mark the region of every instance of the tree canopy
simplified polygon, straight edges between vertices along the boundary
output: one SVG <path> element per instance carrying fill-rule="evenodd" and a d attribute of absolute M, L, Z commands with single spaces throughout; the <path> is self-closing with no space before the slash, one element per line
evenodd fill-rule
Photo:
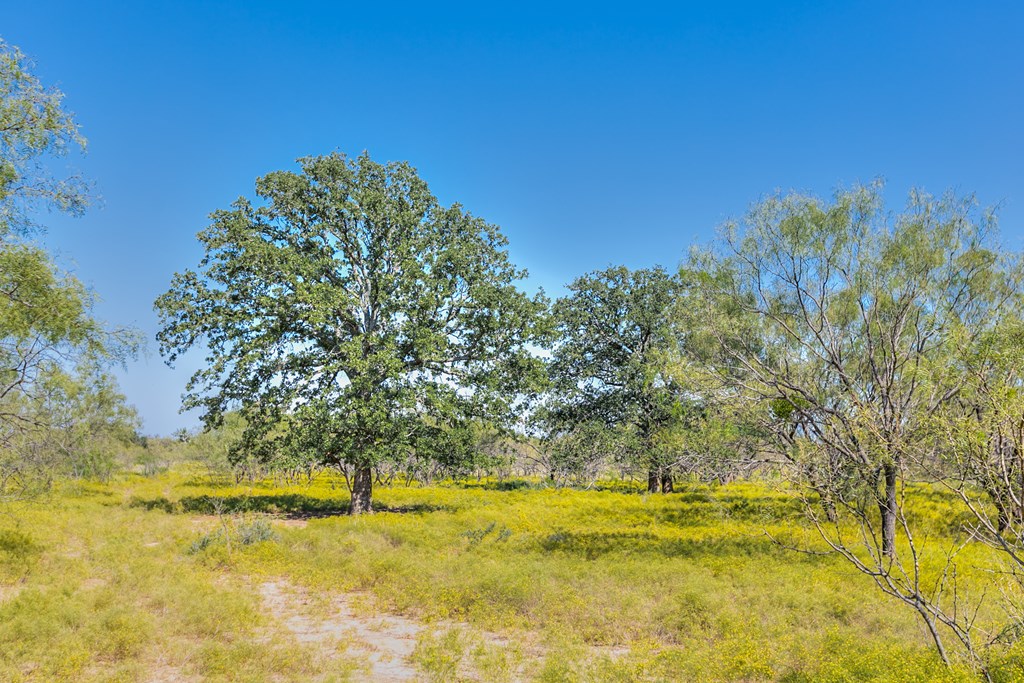
<path fill-rule="evenodd" d="M 198 235 L 206 253 L 198 268 L 175 275 L 170 290 L 155 302 L 163 325 L 158 337 L 169 363 L 202 340 L 209 346 L 208 365 L 191 377 L 184 400 L 185 408 L 201 408 L 206 425 L 216 425 L 226 411 L 238 408 L 247 425 L 240 449 L 267 458 L 313 459 L 354 470 L 353 512 L 369 511 L 372 466 L 414 452 L 454 458 L 470 448 L 473 421 L 509 424 L 512 404 L 542 375 L 541 363 L 526 346 L 540 333 L 538 317 L 547 305 L 542 294 L 530 298 L 515 286 L 527 274 L 510 263 L 500 229 L 454 205 L 443 207 L 408 163 L 376 163 L 366 154 L 354 159 L 338 154 L 300 159 L 301 172 L 279 171 L 257 179 L 257 203 L 243 198 L 213 214 L 211 226 Z"/>
<path fill-rule="evenodd" d="M 83 210 L 89 199 L 86 185 L 80 177 L 54 178 L 45 165 L 46 160 L 66 154 L 72 147 L 84 148 L 85 142 L 71 113 L 63 107 L 64 95 L 57 89 L 44 87 L 32 73 L 32 64 L 18 48 L 7 44 L 0 39 L 0 239 L 10 232 L 24 233 L 35 227 L 34 212 L 51 208 L 76 214 Z"/>
<path fill-rule="evenodd" d="M 39 211 L 48 209 L 78 214 L 89 202 L 85 184 L 78 177 L 55 178 L 47 164 L 73 147 L 85 145 L 72 115 L 63 108 L 63 93 L 43 86 L 31 71 L 31 64 L 17 48 L 0 41 L 0 448 L 4 449 L 0 470 L 0 497 L 26 488 L 37 474 L 47 481 L 53 468 L 84 458 L 99 434 L 133 432 L 138 419 L 102 368 L 107 361 L 133 352 L 139 342 L 133 330 L 109 330 L 92 315 L 94 295 L 73 275 L 59 268 L 49 253 L 31 241 Z"/>
<path fill-rule="evenodd" d="M 735 224 L 726 227 L 721 251 L 698 256 L 704 275 L 695 279 L 702 295 L 705 328 L 714 335 L 723 361 L 711 368 L 746 397 L 770 404 L 783 454 L 792 454 L 796 444 L 821 455 L 805 465 L 827 499 L 858 501 L 861 489 L 849 490 L 850 481 L 868 484 L 883 514 L 879 551 L 892 553 L 896 480 L 902 468 L 936 445 L 924 436 L 926 420 L 964 388 L 963 357 L 972 340 L 995 324 L 1015 294 L 1019 267 L 1001 256 L 991 243 L 991 217 L 978 213 L 971 201 L 913 194 L 905 212 L 893 215 L 885 212 L 877 185 L 839 193 L 831 204 L 801 194 L 768 198 L 752 210 L 741 231 Z"/>
<path fill-rule="evenodd" d="M 581 276 L 569 285 L 570 294 L 559 299 L 552 308 L 557 335 L 550 366 L 554 397 L 542 413 L 549 432 L 569 432 L 582 428 L 592 433 L 595 424 L 619 432 L 619 438 L 603 441 L 618 444 L 629 458 L 647 470 L 650 490 L 671 490 L 668 455 L 660 452 L 658 435 L 678 420 L 684 408 L 679 388 L 670 369 L 677 358 L 680 338 L 670 310 L 680 292 L 678 279 L 661 268 L 631 271 L 624 267 L 615 267 Z"/>
<path fill-rule="evenodd" d="M 716 360 L 704 366 L 741 400 L 764 406 L 765 447 L 783 457 L 824 506 L 829 523 L 817 523 L 824 541 L 889 593 L 914 608 L 927 626 L 943 659 L 948 659 L 937 625 L 945 624 L 973 655 L 970 626 L 956 610 L 945 612 L 940 605 L 943 587 L 922 588 L 913 517 L 905 507 L 907 486 L 923 473 L 942 479 L 940 464 L 955 444 L 948 429 L 937 429 L 936 417 L 964 413 L 962 401 L 983 396 L 975 389 L 980 348 L 1019 307 L 1022 272 L 1020 259 L 995 244 L 993 216 L 979 210 L 972 199 L 912 193 L 905 211 L 886 212 L 878 185 L 839 192 L 831 203 L 800 194 L 771 197 L 755 206 L 742 224 L 726 225 L 719 249 L 698 254 L 689 270 L 698 292 L 695 320 L 716 343 Z"/>

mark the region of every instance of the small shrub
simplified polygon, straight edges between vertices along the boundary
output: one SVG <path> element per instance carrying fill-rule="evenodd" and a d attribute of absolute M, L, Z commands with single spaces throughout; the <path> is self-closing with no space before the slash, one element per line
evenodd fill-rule
<path fill-rule="evenodd" d="M 190 544 L 186 552 L 191 555 L 202 552 L 215 545 L 224 545 L 230 547 L 235 545 L 246 546 L 268 541 L 276 541 L 279 537 L 265 518 L 256 518 L 251 520 L 243 520 L 237 523 L 232 522 L 226 523 L 220 528 L 199 537 Z"/>
<path fill-rule="evenodd" d="M 421 637 L 417 643 L 411 658 L 426 675 L 427 679 L 432 682 L 443 683 L 460 680 L 458 673 L 459 665 L 465 655 L 466 646 L 463 636 L 458 630 L 452 629 L 439 636 L 428 634 Z"/>
<path fill-rule="evenodd" d="M 221 536 L 221 531 L 219 530 L 201 536 L 191 543 L 186 552 L 191 555 L 199 553 L 206 549 L 218 541 Z"/>
<path fill-rule="evenodd" d="M 499 543 L 506 541 L 512 536 L 513 532 L 508 527 L 504 526 L 498 527 L 496 522 L 492 522 L 488 525 L 480 529 L 473 529 L 462 532 L 461 537 L 467 539 L 469 548 L 475 547 L 482 543 L 486 538 L 497 530 L 495 541 Z"/>
<path fill-rule="evenodd" d="M 42 550 L 32 539 L 29 535 L 17 530 L 0 530 L 0 577 L 4 574 L 19 574 L 28 572 Z"/>
<path fill-rule="evenodd" d="M 236 526 L 236 535 L 238 542 L 242 545 L 250 545 L 262 542 L 276 540 L 277 536 L 270 524 L 265 518 L 257 518 L 247 522 L 245 520 Z"/>
<path fill-rule="evenodd" d="M 489 525 L 481 529 L 469 530 L 462 533 L 461 536 L 469 541 L 469 546 L 474 547 L 483 541 L 494 529 L 497 523 L 493 522 L 492 521 Z"/>
<path fill-rule="evenodd" d="M 16 530 L 0 530 L 0 552 L 10 558 L 23 559 L 36 553 L 40 550 L 31 537 L 24 533 Z"/>

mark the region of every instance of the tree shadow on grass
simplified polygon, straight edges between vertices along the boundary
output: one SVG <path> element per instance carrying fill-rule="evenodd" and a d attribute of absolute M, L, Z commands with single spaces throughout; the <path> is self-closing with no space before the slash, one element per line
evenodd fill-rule
<path fill-rule="evenodd" d="M 789 557 L 793 553 L 764 535 L 754 535 L 728 538 L 690 539 L 664 538 L 652 533 L 643 531 L 613 532 L 602 533 L 558 531 L 540 540 L 540 547 L 547 552 L 558 552 L 593 560 L 612 554 L 631 555 L 653 554 L 671 558 L 690 558 L 709 557 L 720 558 Z M 825 556 L 805 556 L 814 562 L 825 561 Z"/>
<path fill-rule="evenodd" d="M 212 475 L 197 475 L 189 478 L 182 482 L 182 485 L 188 487 L 200 487 L 216 489 L 225 489 L 238 487 L 239 483 L 232 478 L 227 476 Z"/>
<path fill-rule="evenodd" d="M 320 498 L 297 493 L 283 494 L 214 496 L 210 495 L 188 496 L 173 501 L 165 497 L 146 499 L 136 497 L 129 501 L 129 507 L 151 510 L 158 510 L 172 514 L 235 514 L 254 513 L 267 514 L 292 519 L 324 518 L 349 514 L 350 506 L 348 499 Z M 441 510 L 445 507 L 425 503 L 401 506 L 388 506 L 377 503 L 373 507 L 374 512 L 402 513 L 423 513 Z"/>
<path fill-rule="evenodd" d="M 666 499 L 667 505 L 652 510 L 650 514 L 660 521 L 679 526 L 689 526 L 702 525 L 728 519 L 739 522 L 792 521 L 804 520 L 806 516 L 803 504 L 799 499 L 773 496 L 724 495 L 714 498 L 682 495 L 671 499 Z"/>
<path fill-rule="evenodd" d="M 620 482 L 599 482 L 586 486 L 580 486 L 563 483 L 559 483 L 547 478 L 525 478 L 513 477 L 500 480 L 482 480 L 464 479 L 447 482 L 443 485 L 464 489 L 498 491 L 503 492 L 529 490 L 555 490 L 562 489 L 580 491 L 602 491 L 631 494 L 636 493 L 645 493 L 644 489 L 639 482 L 626 481 Z"/>
<path fill-rule="evenodd" d="M 498 481 L 479 481 L 465 480 L 452 482 L 452 486 L 457 488 L 473 490 L 483 490 L 504 492 L 526 490 L 542 490 L 552 488 L 552 485 L 546 481 L 539 481 L 524 479 L 506 479 Z"/>

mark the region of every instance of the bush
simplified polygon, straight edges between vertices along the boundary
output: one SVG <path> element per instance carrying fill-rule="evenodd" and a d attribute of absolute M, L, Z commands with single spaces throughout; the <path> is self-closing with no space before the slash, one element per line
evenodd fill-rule
<path fill-rule="evenodd" d="M 258 517 L 250 520 L 243 520 L 239 522 L 226 522 L 221 528 L 201 536 L 192 542 L 187 549 L 187 554 L 196 554 L 216 545 L 223 545 L 229 548 L 234 545 L 247 546 L 268 541 L 276 541 L 279 537 L 266 519 Z"/>

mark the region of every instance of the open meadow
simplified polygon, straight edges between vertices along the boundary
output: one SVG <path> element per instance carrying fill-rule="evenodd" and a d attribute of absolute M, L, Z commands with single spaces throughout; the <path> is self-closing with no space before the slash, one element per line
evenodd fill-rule
<path fill-rule="evenodd" d="M 210 477 L 198 469 L 180 468 L 154 477 L 124 475 L 107 484 L 66 482 L 42 500 L 8 508 L 0 521 L 0 679 L 7 681 L 317 681 L 372 680 L 589 681 L 758 680 L 801 681 L 976 681 L 967 666 L 943 667 L 915 613 L 875 590 L 870 580 L 836 557 L 795 553 L 770 540 L 815 547 L 794 495 L 770 484 L 681 485 L 675 494 L 649 496 L 627 482 L 609 483 L 598 490 L 555 489 L 531 481 L 457 481 L 429 487 L 379 486 L 375 514 L 350 517 L 344 480 L 323 474 L 309 484 L 241 483 Z M 920 490 L 915 508 L 929 532 L 924 554 L 938 565 L 960 522 L 942 493 Z M 959 564 L 982 574 L 994 561 L 982 547 L 967 549 Z M 991 671 L 996 681 L 1022 680 L 1019 664 L 1008 659 Z"/>
<path fill-rule="evenodd" d="M 5 5 L 0 37 L 0 683 L 571 682 L 1024 683 L 1024 96 L 1024 3 L 587 3 L 92 3 L 39 0 Z"/>

